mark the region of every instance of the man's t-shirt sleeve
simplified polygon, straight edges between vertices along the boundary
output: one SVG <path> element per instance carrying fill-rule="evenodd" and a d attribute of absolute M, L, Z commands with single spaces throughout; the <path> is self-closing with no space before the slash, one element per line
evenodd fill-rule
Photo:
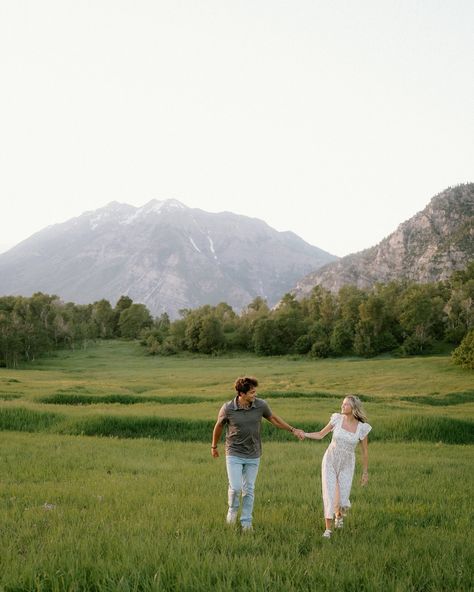
<path fill-rule="evenodd" d="M 218 415 L 217 422 L 218 423 L 222 425 L 226 424 L 228 421 L 226 411 L 226 404 L 223 404 L 221 408 Z"/>
<path fill-rule="evenodd" d="M 269 406 L 266 402 L 267 401 L 263 401 L 263 412 L 262 414 L 264 418 L 268 419 L 273 415 L 271 410 Z"/>

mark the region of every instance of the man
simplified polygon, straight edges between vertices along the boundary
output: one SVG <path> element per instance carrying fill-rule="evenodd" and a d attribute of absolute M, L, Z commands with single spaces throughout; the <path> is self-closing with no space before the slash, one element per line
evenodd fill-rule
<path fill-rule="evenodd" d="M 243 531 L 252 530 L 252 515 L 254 500 L 254 489 L 262 450 L 261 443 L 261 419 L 265 418 L 276 427 L 291 432 L 300 440 L 304 440 L 304 432 L 291 426 L 278 416 L 274 415 L 266 402 L 256 397 L 257 378 L 251 377 L 241 377 L 236 380 L 234 386 L 237 393 L 236 397 L 221 407 L 213 432 L 212 438 L 211 453 L 214 458 L 219 458 L 218 445 L 224 426 L 227 428 L 225 445 L 227 474 L 229 483 L 228 492 L 228 511 L 226 520 L 228 524 L 236 524 L 240 501 L 240 496 L 242 493 L 242 505 L 240 521 Z"/>

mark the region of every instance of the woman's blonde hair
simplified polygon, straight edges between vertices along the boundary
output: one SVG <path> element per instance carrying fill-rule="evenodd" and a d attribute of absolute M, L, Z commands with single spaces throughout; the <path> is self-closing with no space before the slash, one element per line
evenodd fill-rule
<path fill-rule="evenodd" d="M 352 409 L 352 413 L 355 418 L 362 423 L 367 422 L 367 416 L 362 406 L 361 400 L 355 395 L 349 395 L 344 398 L 350 403 Z"/>

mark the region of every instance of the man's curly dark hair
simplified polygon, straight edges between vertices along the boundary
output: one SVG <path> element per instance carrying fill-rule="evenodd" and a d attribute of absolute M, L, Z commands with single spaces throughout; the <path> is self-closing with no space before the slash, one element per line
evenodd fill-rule
<path fill-rule="evenodd" d="M 234 387 L 238 394 L 246 394 L 250 390 L 258 386 L 258 380 L 254 377 L 240 377 L 235 380 Z"/>

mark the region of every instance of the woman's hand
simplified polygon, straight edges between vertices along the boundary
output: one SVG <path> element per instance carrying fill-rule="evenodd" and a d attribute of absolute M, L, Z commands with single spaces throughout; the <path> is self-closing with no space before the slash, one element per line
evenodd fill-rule
<path fill-rule="evenodd" d="M 299 429 L 293 429 L 292 432 L 299 440 L 304 440 L 305 438 L 305 433 L 303 430 Z"/>
<path fill-rule="evenodd" d="M 211 454 L 213 458 L 217 458 L 219 457 L 219 453 L 217 447 L 212 447 L 211 445 Z"/>

